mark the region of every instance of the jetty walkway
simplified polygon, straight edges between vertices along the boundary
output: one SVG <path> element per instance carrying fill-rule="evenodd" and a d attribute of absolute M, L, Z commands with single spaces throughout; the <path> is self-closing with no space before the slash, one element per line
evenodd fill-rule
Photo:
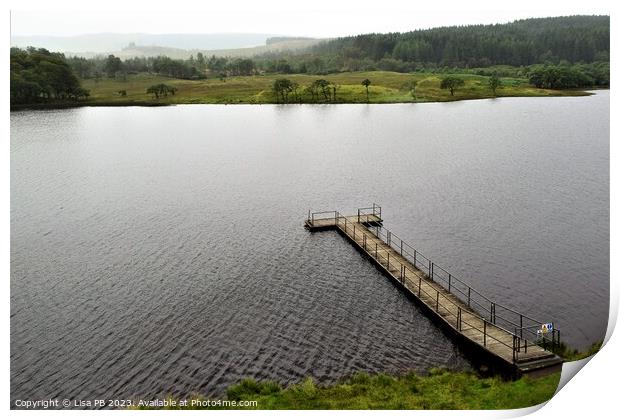
<path fill-rule="evenodd" d="M 374 203 L 372 207 L 358 209 L 356 214 L 346 216 L 336 211 L 309 212 L 304 226 L 311 231 L 335 229 L 345 237 L 426 310 L 458 339 L 478 351 L 483 357 L 488 356 L 489 361 L 495 361 L 518 374 L 560 370 L 563 360 L 552 351 L 560 344 L 560 332 L 552 322 L 542 322 L 488 298 L 480 292 L 443 269 L 390 231 L 384 228 L 380 207 Z"/>

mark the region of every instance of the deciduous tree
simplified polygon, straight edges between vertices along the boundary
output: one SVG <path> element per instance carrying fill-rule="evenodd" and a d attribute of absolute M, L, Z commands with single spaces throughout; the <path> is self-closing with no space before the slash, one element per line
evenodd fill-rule
<path fill-rule="evenodd" d="M 454 96 L 454 93 L 458 87 L 460 87 L 464 85 L 464 80 L 460 78 L 453 76 L 447 76 L 441 80 L 440 87 L 442 89 L 448 89 L 450 92 L 451 96 Z"/>
<path fill-rule="evenodd" d="M 369 102 L 369 86 L 371 85 L 371 81 L 368 79 L 364 79 L 361 83 L 366 89 L 367 102 Z"/>
<path fill-rule="evenodd" d="M 496 91 L 502 84 L 501 79 L 496 75 L 498 74 L 493 74 L 489 79 L 488 83 L 493 92 L 493 95 L 496 96 Z"/>

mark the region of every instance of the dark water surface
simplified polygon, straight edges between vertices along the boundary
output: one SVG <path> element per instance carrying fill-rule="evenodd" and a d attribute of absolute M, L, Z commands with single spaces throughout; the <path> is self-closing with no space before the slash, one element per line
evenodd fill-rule
<path fill-rule="evenodd" d="M 576 98 L 512 98 L 436 104 L 301 106 L 233 106 L 199 105 L 153 108 L 92 108 L 11 113 L 11 398 L 125 398 L 187 393 L 219 394 L 230 384 L 246 376 L 292 383 L 310 375 L 325 383 L 360 370 L 398 372 L 444 365 L 454 368 L 471 367 L 451 341 L 392 284 L 340 236 L 332 232 L 310 234 L 301 227 L 308 209 L 350 211 L 376 202 L 382 205 L 386 226 L 437 262 L 491 297 L 541 319 L 556 321 L 565 342 L 582 348 L 605 335 L 609 297 L 609 91 L 599 91 L 595 96 Z"/>

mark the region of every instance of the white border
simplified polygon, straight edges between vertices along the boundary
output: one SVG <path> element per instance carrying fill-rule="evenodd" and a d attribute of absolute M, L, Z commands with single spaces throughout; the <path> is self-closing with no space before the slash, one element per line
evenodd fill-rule
<path fill-rule="evenodd" d="M 295 412 L 295 417 L 313 419 L 319 416 L 362 419 L 388 415 L 394 418 L 463 418 L 467 419 L 510 418 L 530 414 L 529 418 L 537 419 L 560 418 L 594 418 L 603 417 L 614 410 L 617 396 L 615 382 L 620 373 L 618 367 L 620 363 L 617 358 L 619 346 L 617 337 L 610 336 L 617 321 L 619 296 L 617 280 L 618 264 L 611 263 L 611 286 L 610 319 L 605 346 L 595 357 L 546 404 L 533 408 L 518 410 L 478 411 L 453 411 L 449 412 L 433 411 L 395 411 L 387 413 L 376 411 L 361 411 Z M 20 10 L 45 10 L 51 8 L 73 10 L 95 10 L 105 8 L 109 10 L 140 9 L 144 10 L 155 9 L 197 10 L 217 8 L 241 12 L 250 4 L 255 7 L 257 2 L 234 2 L 234 4 L 210 3 L 203 1 L 188 1 L 171 4 L 163 1 L 137 1 L 129 4 L 125 1 L 111 0 L 93 6 L 89 3 L 73 0 L 58 0 L 53 2 L 28 0 L 18 1 L 9 0 L 9 7 Z M 4 281 L 3 315 L 2 332 L 4 337 L 9 337 L 10 219 L 10 185 L 9 178 L 10 150 L 9 139 L 10 127 L 8 87 L 4 91 L 2 129 L 3 151 L 0 155 L 2 172 L 0 187 L 2 191 L 2 222 L 0 226 L 0 245 L 3 257 L 1 264 Z M 616 37 L 614 28 L 615 4 L 610 1 L 566 1 L 549 0 L 544 2 L 524 0 L 514 3 L 483 0 L 471 0 L 465 3 L 471 11 L 510 10 L 513 5 L 515 10 L 550 10 L 549 15 L 566 14 L 552 12 L 556 10 L 606 10 L 612 15 L 612 50 Z M 336 7 L 345 11 L 347 7 L 356 8 L 391 8 L 421 13 L 432 8 L 425 2 L 418 6 L 413 2 L 385 0 L 381 2 L 355 1 L 355 2 L 316 0 L 296 4 L 289 1 L 264 0 L 259 2 L 261 7 L 276 10 L 280 7 L 297 10 L 303 10 L 309 8 L 331 10 Z M 233 418 L 249 416 L 257 418 L 288 418 L 292 414 L 287 412 L 198 412 L 152 412 L 88 412 L 87 417 L 106 417 L 110 416 L 156 418 L 206 416 L 213 418 Z M 618 146 L 611 140 L 611 216 L 611 262 L 619 261 L 617 224 L 613 218 L 618 209 L 618 198 L 613 192 L 618 180 L 618 171 L 614 164 L 618 162 Z M 1 402 L 3 409 L 9 411 L 10 378 L 9 359 L 9 340 L 5 340 L 2 349 L 2 360 L 5 376 L 2 386 L 4 397 Z M 10 411 L 9 415 L 16 418 L 64 417 L 84 418 L 86 412 L 38 412 Z M 8 44 L 1 53 L 5 59 L 2 68 L 5 83 L 9 81 Z M 448 14 L 462 6 L 463 2 L 442 2 L 441 6 Z M 9 11 L 6 10 L 2 20 L 3 29 L 9 34 Z M 611 139 L 617 139 L 617 124 L 611 118 Z M 614 80 L 617 67 L 616 55 L 612 52 L 612 71 Z M 565 365 L 566 371 L 580 367 L 584 362 Z M 617 109 L 615 97 L 611 94 L 611 109 Z"/>

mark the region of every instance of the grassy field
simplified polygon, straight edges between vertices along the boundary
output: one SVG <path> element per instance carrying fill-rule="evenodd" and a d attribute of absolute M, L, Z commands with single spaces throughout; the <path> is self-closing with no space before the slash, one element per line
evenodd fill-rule
<path fill-rule="evenodd" d="M 428 375 L 422 376 L 411 373 L 398 377 L 383 374 L 373 375 L 359 373 L 347 380 L 331 386 L 317 386 L 310 377 L 300 383 L 284 388 L 274 382 L 257 382 L 251 379 L 246 379 L 228 389 L 226 399 L 233 401 L 257 401 L 257 405 L 252 409 L 509 409 L 533 406 L 549 400 L 554 394 L 559 382 L 559 373 L 535 379 L 524 377 L 516 381 L 504 381 L 498 378 L 482 378 L 473 373 L 451 372 L 441 369 L 432 369 Z"/>
<path fill-rule="evenodd" d="M 145 105 L 206 103 L 215 104 L 257 104 L 278 102 L 272 91 L 273 80 L 284 77 L 298 83 L 302 90 L 316 79 L 323 78 L 339 86 L 335 103 L 363 103 L 367 102 L 365 89 L 360 82 L 367 78 L 372 82 L 369 89 L 369 103 L 421 102 L 431 102 L 487 98 L 494 97 L 492 90 L 488 87 L 488 77 L 468 74 L 458 74 L 466 83 L 451 96 L 449 91 L 440 89 L 440 79 L 446 75 L 420 73 L 408 74 L 380 71 L 366 72 L 342 73 L 323 76 L 297 74 L 293 75 L 265 75 L 230 77 L 222 81 L 214 78 L 203 80 L 187 80 L 175 79 L 149 74 L 128 75 L 126 80 L 104 78 L 98 81 L 91 79 L 81 81 L 83 86 L 90 91 L 90 99 L 82 103 L 93 105 L 108 105 L 135 104 Z M 525 79 L 509 78 L 502 78 L 502 87 L 497 90 L 497 97 L 516 96 L 565 96 L 584 95 L 586 92 L 571 90 L 550 90 L 533 88 Z M 162 83 L 177 88 L 176 94 L 156 99 L 145 93 L 148 86 Z M 413 79 L 417 82 L 416 97 L 413 97 L 408 86 Z M 313 102 L 310 94 L 301 94 L 301 101 L 305 103 Z M 121 96 L 120 91 L 125 91 L 127 96 Z"/>

